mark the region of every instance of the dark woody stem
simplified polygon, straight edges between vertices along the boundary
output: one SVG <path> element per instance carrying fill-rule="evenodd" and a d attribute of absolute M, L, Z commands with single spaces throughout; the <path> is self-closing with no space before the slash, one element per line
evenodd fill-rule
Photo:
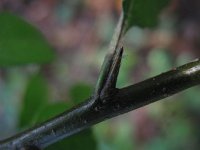
<path fill-rule="evenodd" d="M 30 146 L 42 149 L 60 140 L 76 133 L 93 125 L 108 119 L 130 111 L 143 106 L 159 100 L 172 95 L 186 89 L 199 84 L 200 82 L 200 59 L 195 61 L 187 64 L 167 72 L 146 80 L 130 86 L 120 89 L 114 88 L 108 95 L 98 98 L 94 96 L 90 98 L 85 102 L 80 105 L 53 118 L 32 128 L 0 142 L 0 149 L 5 150 L 20 149 L 25 147 Z"/>

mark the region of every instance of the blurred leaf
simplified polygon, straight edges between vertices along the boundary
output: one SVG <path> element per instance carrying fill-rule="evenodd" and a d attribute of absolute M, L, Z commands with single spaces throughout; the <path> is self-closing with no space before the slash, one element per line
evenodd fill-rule
<path fill-rule="evenodd" d="M 169 140 L 168 142 L 165 138 L 159 137 L 152 137 L 152 139 L 146 144 L 144 146 L 143 150 L 175 150 L 173 149 L 172 148 L 172 147 L 169 142 Z"/>
<path fill-rule="evenodd" d="M 185 91 L 183 94 L 183 98 L 182 98 L 184 101 L 185 106 L 186 104 L 187 109 L 189 109 L 196 112 L 196 114 L 200 114 L 200 112 L 199 105 L 200 107 L 199 93 L 200 89 L 198 85 L 197 87 L 194 87 Z"/>
<path fill-rule="evenodd" d="M 95 138 L 93 134 L 91 129 L 87 129 L 87 130 L 80 132 L 80 133 L 62 140 L 46 148 L 46 150 L 66 150 L 82 150 L 80 149 L 87 150 L 95 150 L 96 148 L 96 143 Z M 70 108 L 70 105 L 68 105 L 65 103 L 56 103 L 58 104 L 53 104 L 49 105 L 42 110 L 44 111 L 41 111 L 38 117 L 37 123 L 43 122 L 44 121 Z"/>
<path fill-rule="evenodd" d="M 113 146 L 115 150 L 123 150 L 121 149 L 127 150 L 131 150 L 135 149 L 133 148 L 135 144 L 132 136 L 133 128 L 132 130 L 133 126 L 130 123 L 130 122 L 124 120 L 124 121 L 119 123 L 117 126 L 117 128 L 114 134 L 115 134 L 112 140 L 113 140 Z"/>
<path fill-rule="evenodd" d="M 59 150 L 96 150 L 97 148 L 96 141 L 91 129 L 88 129 L 83 131 L 78 134 L 72 136 L 56 143 L 52 145 L 45 149 L 48 150 L 56 150 L 54 149 Z"/>
<path fill-rule="evenodd" d="M 123 0 L 123 7 L 125 23 L 125 29 L 126 31 L 132 27 L 133 26 L 147 27 L 151 27 L 155 26 L 157 22 L 158 16 L 162 9 L 168 4 L 170 0 Z"/>
<path fill-rule="evenodd" d="M 117 87 L 122 87 L 130 85 L 132 76 L 130 78 L 130 73 L 133 69 L 133 68 L 137 61 L 137 55 L 133 52 L 135 51 L 131 51 L 128 49 L 126 49 L 126 53 L 122 60 L 122 61 L 118 77 L 117 82 Z"/>
<path fill-rule="evenodd" d="M 168 70 L 172 68 L 172 61 L 170 56 L 167 50 L 163 49 L 153 49 L 150 53 L 148 57 L 148 63 L 151 69 L 151 71 L 149 73 L 150 76 L 153 76 L 159 74 Z"/>
<path fill-rule="evenodd" d="M 94 130 L 96 136 L 98 140 L 98 142 L 99 150 L 135 150 L 135 146 L 136 144 L 133 136 L 132 136 L 134 132 L 133 131 L 133 126 L 127 119 L 115 122 L 105 121 L 95 125 Z"/>
<path fill-rule="evenodd" d="M 3 13 L 0 13 L 0 66 L 20 65 L 25 64 L 31 63 L 35 63 L 39 64 L 48 63 L 54 59 L 55 55 L 50 46 L 37 29 L 28 23 L 26 22 L 21 18 L 13 14 L 5 12 L 1 12 Z"/>
<path fill-rule="evenodd" d="M 22 102 L 22 107 L 20 115 L 19 123 L 19 127 L 24 127 L 30 125 L 32 120 L 35 116 L 39 110 L 41 110 L 46 104 L 47 106 L 48 96 L 48 89 L 47 84 L 43 77 L 44 76 L 38 75 L 34 75 L 30 80 L 27 86 L 24 98 Z"/>
<path fill-rule="evenodd" d="M 166 140 L 170 143 L 171 147 L 170 149 L 175 149 L 173 150 L 180 149 L 191 149 L 186 147 L 190 146 L 188 145 L 193 136 L 193 130 L 192 123 L 191 121 L 186 119 L 179 118 L 176 120 L 174 120 L 173 124 L 169 125 L 166 129 Z"/>
<path fill-rule="evenodd" d="M 60 103 L 50 104 L 46 105 L 42 110 L 42 111 L 39 112 L 37 116 L 35 124 L 36 122 L 37 124 L 45 121 L 65 111 L 71 108 L 71 105 L 66 104 L 68 103 L 64 103 L 58 102 Z"/>
<path fill-rule="evenodd" d="M 73 85 L 69 92 L 70 93 L 70 97 L 72 101 L 76 104 L 83 102 L 84 100 L 90 96 L 91 96 L 92 91 L 92 87 L 90 85 L 83 83 L 77 83 L 79 84 L 75 84 L 74 87 Z"/>

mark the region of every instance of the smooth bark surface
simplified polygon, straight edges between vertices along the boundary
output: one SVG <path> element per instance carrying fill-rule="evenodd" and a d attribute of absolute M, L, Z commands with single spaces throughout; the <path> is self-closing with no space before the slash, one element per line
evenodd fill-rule
<path fill-rule="evenodd" d="M 90 98 L 85 102 L 69 111 L 65 112 L 58 116 L 54 117 L 54 118 L 21 133 L 10 138 L 0 142 L 0 149 L 3 150 L 21 149 L 27 146 L 30 146 L 42 149 L 53 143 L 78 132 L 93 125 L 108 119 L 130 111 L 148 104 L 164 98 L 181 91 L 196 85 L 200 83 L 200 60 L 195 61 L 187 64 L 157 76 L 138 83 L 121 89 L 114 88 L 109 91 L 109 95 L 98 97 L 94 96 Z"/>

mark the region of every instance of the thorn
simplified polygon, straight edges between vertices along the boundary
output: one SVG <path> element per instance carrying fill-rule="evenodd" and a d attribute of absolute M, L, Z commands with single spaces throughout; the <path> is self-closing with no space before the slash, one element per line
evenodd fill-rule
<path fill-rule="evenodd" d="M 102 93 L 105 94 L 107 90 L 108 92 L 110 88 L 111 89 L 115 89 L 116 87 L 117 79 L 119 72 L 119 68 L 120 70 L 121 63 L 123 52 L 123 47 L 115 51 L 115 53 L 113 55 L 112 65 L 111 65 L 109 73 L 107 77 L 106 83 L 103 89 L 102 88 Z"/>
<path fill-rule="evenodd" d="M 98 81 L 96 86 L 94 95 L 97 96 L 104 96 L 109 94 L 109 92 L 116 88 L 116 84 L 119 71 L 122 57 L 123 53 L 123 47 L 121 48 L 116 50 L 113 54 L 109 54 L 105 57 L 104 62 L 102 66 Z"/>
<path fill-rule="evenodd" d="M 104 59 L 103 64 L 101 68 L 100 75 L 99 75 L 97 83 L 95 89 L 94 95 L 96 96 L 100 95 L 101 92 L 105 84 L 107 76 L 108 76 L 111 65 L 112 59 L 112 54 L 107 54 Z"/>

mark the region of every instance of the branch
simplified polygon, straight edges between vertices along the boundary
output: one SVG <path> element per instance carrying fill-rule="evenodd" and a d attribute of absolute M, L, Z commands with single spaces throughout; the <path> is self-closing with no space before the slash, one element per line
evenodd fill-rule
<path fill-rule="evenodd" d="M 93 95 L 89 98 L 83 103 L 45 122 L 7 139 L 0 141 L 0 150 L 36 150 L 45 148 L 50 145 L 62 139 L 70 136 L 94 125 L 105 120 L 119 115 L 130 111 L 156 101 L 164 98 L 181 91 L 196 85 L 200 83 L 200 59 L 182 66 L 162 74 L 139 83 L 120 89 L 118 89 L 115 87 L 122 57 L 123 49 L 121 48 L 123 35 L 125 34 L 124 21 L 123 14 L 122 14 L 118 23 L 115 34 L 110 44 L 110 52 L 107 56 L 102 67 L 100 75 Z"/>
<path fill-rule="evenodd" d="M 85 102 L 78 106 L 55 117 L 47 121 L 32 128 L 12 137 L 0 142 L 0 149 L 2 150 L 23 149 L 21 148 L 27 149 L 31 147 L 42 149 L 60 140 L 76 133 L 93 125 L 108 119 L 122 114 L 143 106 L 164 98 L 196 85 L 200 83 L 200 59 L 195 61 L 187 64 L 167 72 L 133 85 L 120 89 L 110 86 L 106 86 L 110 84 L 116 84 L 111 80 L 105 80 L 99 85 L 103 85 L 96 88 L 98 92 L 91 97 Z M 117 53 L 113 54 L 110 68 L 108 72 L 103 75 L 106 77 L 108 77 L 113 74 L 112 70 L 117 70 L 114 71 L 114 81 L 115 81 L 117 74 L 120 62 L 122 54 L 122 49 Z M 106 94 L 101 96 L 102 92 L 106 92 Z M 108 87 L 112 89 L 104 90 Z M 117 63 L 119 65 L 113 65 Z"/>
<path fill-rule="evenodd" d="M 125 23 L 124 16 L 123 12 L 121 12 L 119 20 L 115 29 L 115 32 L 114 33 L 111 41 L 109 47 L 110 52 L 112 53 L 121 47 L 122 47 L 123 37 L 125 34 L 125 30 L 126 32 L 125 27 Z"/>

